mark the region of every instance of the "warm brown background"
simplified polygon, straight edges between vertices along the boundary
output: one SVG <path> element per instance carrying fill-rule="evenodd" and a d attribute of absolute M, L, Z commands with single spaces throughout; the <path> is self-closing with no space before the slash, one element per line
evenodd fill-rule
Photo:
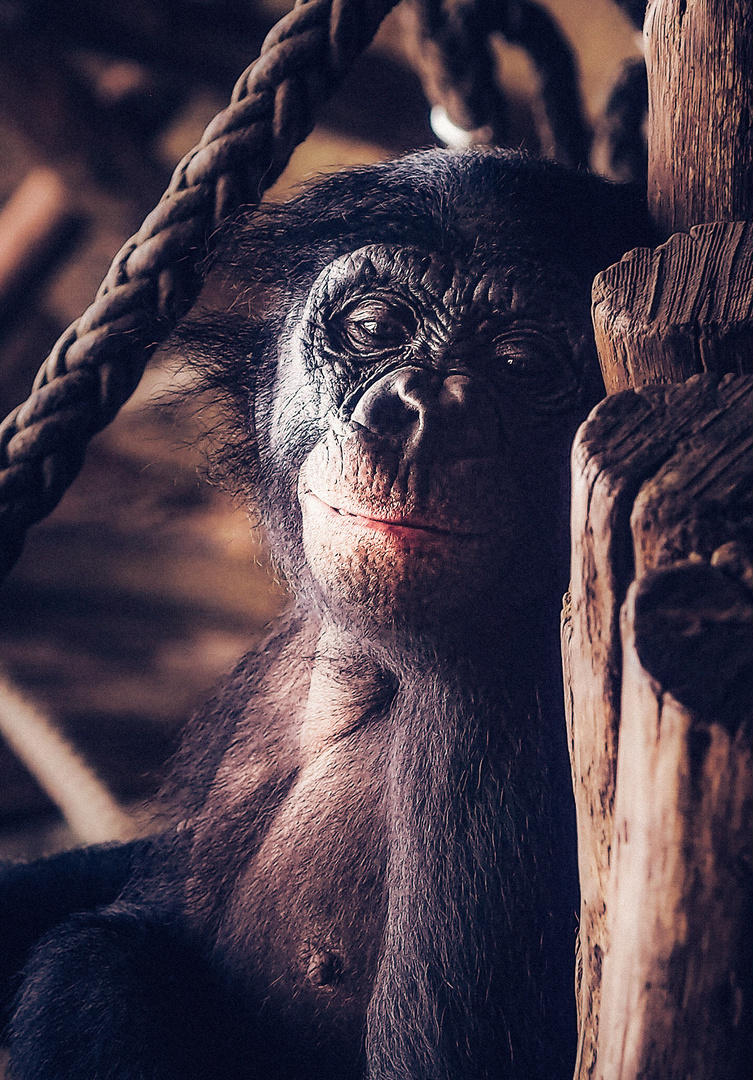
<path fill-rule="evenodd" d="M 22 559 L 0 592 L 0 669 L 95 768 L 117 799 L 130 808 L 153 792 L 185 718 L 223 670 L 258 640 L 286 597 L 270 570 L 259 533 L 219 490 L 199 478 L 194 419 L 169 419 L 147 403 L 174 378 L 175 358 L 164 354 L 153 363 L 140 391 L 111 428 L 93 443 L 83 474 L 53 515 L 33 531 Z M 110 5 L 79 0 L 68 5 L 70 23 L 55 24 L 52 15 L 27 24 L 21 0 L 0 6 L 0 205 L 6 201 L 35 166 L 51 166 L 62 181 L 79 226 L 47 267 L 0 306 L 0 403 L 3 413 L 25 396 L 36 368 L 59 332 L 87 306 L 113 255 L 162 192 L 172 167 L 227 98 L 228 88 L 284 5 L 262 4 L 233 24 L 232 7 L 248 12 L 249 3 L 133 3 L 125 26 L 111 24 Z M 418 81 L 405 65 L 401 16 L 397 13 L 291 165 L 277 194 L 321 170 L 392 155 L 433 141 Z M 31 857 L 79 840 L 42 789 L 0 738 L 0 857 Z M 623 58 L 637 51 L 634 31 L 608 0 L 549 0 L 579 52 L 584 93 L 592 115 L 598 112 Z M 526 138 L 532 76 L 520 52 L 500 49 L 502 77 L 518 104 L 518 139 Z M 6 236 L 0 218 L 0 262 Z"/>

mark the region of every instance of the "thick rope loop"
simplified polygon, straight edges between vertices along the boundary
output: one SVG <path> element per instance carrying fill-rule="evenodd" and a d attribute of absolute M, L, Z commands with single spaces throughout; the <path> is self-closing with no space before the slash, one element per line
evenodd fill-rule
<path fill-rule="evenodd" d="M 430 100 L 442 104 L 452 122 L 463 130 L 470 131 L 487 128 L 492 143 L 503 145 L 507 140 L 507 102 L 496 77 L 496 61 L 492 50 L 485 0 L 416 0 L 421 37 L 422 65 Z"/>
<path fill-rule="evenodd" d="M 613 87 L 597 128 L 594 157 L 594 165 L 599 172 L 615 181 L 640 183 L 645 189 L 647 185 L 648 151 L 645 127 L 648 110 L 648 82 L 646 66 L 643 57 L 626 60 Z"/>
<path fill-rule="evenodd" d="M 520 46 L 527 52 L 539 75 L 543 107 L 556 159 L 573 166 L 587 166 L 591 137 L 591 132 L 582 107 L 578 76 L 573 52 L 555 20 L 537 0 L 416 0 L 423 37 L 423 60 L 429 95 L 444 105 L 451 120 L 465 130 L 489 128 L 494 143 L 505 143 L 506 104 L 497 79 L 495 58 L 492 49 L 492 35 L 498 34 L 511 44 Z"/>
<path fill-rule="evenodd" d="M 255 204 L 283 170 L 291 154 L 313 127 L 317 107 L 332 93 L 360 52 L 365 48 L 396 0 L 298 0 L 297 6 L 268 33 L 259 58 L 238 80 L 227 108 L 211 121 L 198 144 L 177 166 L 165 194 L 138 231 L 118 252 L 88 311 L 61 336 L 36 378 L 31 397 L 0 424 L 0 572 L 9 569 L 20 551 L 27 528 L 53 509 L 81 467 L 87 442 L 111 420 L 136 387 L 148 358 L 194 301 L 201 285 L 200 265 L 218 225 L 242 203 Z"/>
<path fill-rule="evenodd" d="M 541 99 L 553 138 L 555 157 L 568 165 L 587 167 L 592 134 L 583 111 L 576 64 L 573 52 L 554 18 L 543 5 L 532 0 L 509 0 L 506 4 L 499 5 L 497 17 L 492 19 L 489 29 L 499 31 L 510 44 L 518 45 L 527 51 L 539 75 Z"/>

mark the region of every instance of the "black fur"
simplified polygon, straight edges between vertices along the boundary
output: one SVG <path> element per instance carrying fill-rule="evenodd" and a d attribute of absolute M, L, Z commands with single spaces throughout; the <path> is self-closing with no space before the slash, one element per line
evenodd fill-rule
<path fill-rule="evenodd" d="M 81 913 L 46 936 L 27 963 L 10 1034 L 12 1080 L 241 1080 L 493 1080 L 564 1080 L 572 1075 L 575 1039 L 573 978 L 577 898 L 574 819 L 559 681 L 558 608 L 567 573 L 567 451 L 572 432 L 600 391 L 588 319 L 591 277 L 633 245 L 651 240 L 644 209 L 634 193 L 508 152 L 428 153 L 332 177 L 285 207 L 269 208 L 229 230 L 220 261 L 238 291 L 234 311 L 189 323 L 182 336 L 186 353 L 230 407 L 229 435 L 218 456 L 233 485 L 257 499 L 276 554 L 297 590 L 297 606 L 258 655 L 246 658 L 189 726 L 161 800 L 176 827 L 140 850 L 131 879 L 114 902 L 109 884 L 81 895 Z M 348 549 L 307 524 L 299 480 L 337 453 L 331 481 L 403 514 L 386 527 Z M 350 347 L 348 334 L 371 341 L 370 309 L 353 330 L 347 303 L 368 292 L 408 297 L 418 326 L 398 350 L 402 326 L 387 322 L 372 354 Z M 367 248 L 325 280 L 315 304 L 311 285 L 334 258 Z M 332 535 L 363 513 L 332 503 Z M 69 900 L 39 921 L 40 933 L 77 905 Z M 330 299 L 352 277 L 355 292 L 336 302 Z M 383 284 L 393 259 L 394 284 Z"/>
<path fill-rule="evenodd" d="M 0 927 L 2 931 L 2 949 L 0 953 L 0 1031 L 5 1027 L 20 972 L 35 944 L 44 936 L 74 913 L 112 903 L 130 878 L 135 860 L 147 848 L 148 841 L 136 841 L 123 845 L 107 845 L 72 851 L 29 864 L 0 863 Z"/>

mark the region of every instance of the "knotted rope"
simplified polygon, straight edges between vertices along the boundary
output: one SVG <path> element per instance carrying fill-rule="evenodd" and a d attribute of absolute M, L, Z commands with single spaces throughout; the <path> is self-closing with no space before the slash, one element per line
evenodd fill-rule
<path fill-rule="evenodd" d="M 162 199 L 115 258 L 90 308 L 62 334 L 36 378 L 31 396 L 0 425 L 0 574 L 8 571 L 19 554 L 29 526 L 52 511 L 81 468 L 88 441 L 111 421 L 136 387 L 149 356 L 193 303 L 201 286 L 200 264 L 220 223 L 239 205 L 256 203 L 284 169 L 294 149 L 312 129 L 319 105 L 332 94 L 361 51 L 367 46 L 395 0 L 299 0 L 293 10 L 276 24 L 264 42 L 259 59 L 238 79 L 229 106 L 211 121 L 198 145 L 180 162 Z"/>

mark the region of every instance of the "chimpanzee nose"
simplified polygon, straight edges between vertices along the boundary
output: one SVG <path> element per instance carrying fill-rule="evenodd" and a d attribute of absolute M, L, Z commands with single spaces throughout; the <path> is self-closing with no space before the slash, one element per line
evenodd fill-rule
<path fill-rule="evenodd" d="M 458 457 L 487 454 L 497 449 L 499 426 L 498 413 L 490 390 L 471 376 L 461 373 L 447 374 L 416 367 L 405 367 L 388 373 L 367 388 L 358 401 L 351 415 L 351 420 L 380 438 L 404 442 L 407 450 L 431 443 Z"/>

